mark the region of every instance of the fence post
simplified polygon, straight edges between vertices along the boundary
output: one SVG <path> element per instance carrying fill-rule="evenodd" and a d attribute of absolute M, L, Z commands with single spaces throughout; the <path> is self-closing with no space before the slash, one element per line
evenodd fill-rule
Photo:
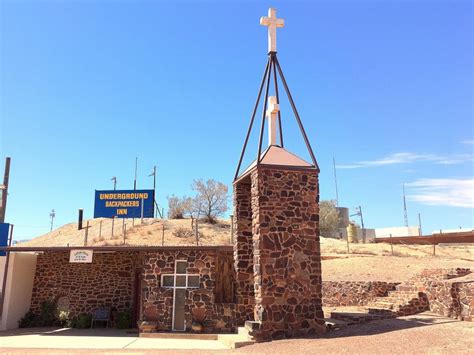
<path fill-rule="evenodd" d="M 349 240 L 347 235 L 346 239 L 347 243 L 347 254 L 351 253 L 350 252 L 349 247 Z"/>
<path fill-rule="evenodd" d="M 88 238 L 89 220 L 88 222 L 87 220 L 86 226 L 84 238 L 84 246 L 87 246 Z"/>
<path fill-rule="evenodd" d="M 390 239 L 391 253 L 392 257 L 393 255 L 393 245 L 392 238 L 392 234 L 390 234 Z"/>
<path fill-rule="evenodd" d="M 433 256 L 437 255 L 436 254 L 436 245 L 434 242 L 433 247 Z"/>
<path fill-rule="evenodd" d="M 124 222 L 123 237 L 123 244 L 127 243 L 126 242 L 126 225 Z"/>
<path fill-rule="evenodd" d="M 111 233 L 111 239 L 113 239 L 114 233 L 114 226 L 115 216 L 112 217 Z"/>
<path fill-rule="evenodd" d="M 102 223 L 102 219 L 99 223 L 99 240 L 101 237 Z"/>

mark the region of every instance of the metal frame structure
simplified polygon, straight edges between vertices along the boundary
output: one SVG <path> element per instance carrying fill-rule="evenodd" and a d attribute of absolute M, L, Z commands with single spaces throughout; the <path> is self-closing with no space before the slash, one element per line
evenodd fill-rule
<path fill-rule="evenodd" d="M 260 165 L 262 149 L 262 144 L 265 127 L 265 116 L 267 107 L 270 83 L 273 69 L 273 77 L 275 94 L 278 105 L 280 102 L 278 87 L 277 70 L 294 114 L 313 164 L 315 168 L 319 170 L 319 167 L 308 139 L 304 128 L 292 97 L 282 70 L 277 57 L 276 52 L 269 52 L 268 59 L 251 117 L 248 129 L 236 171 L 234 178 L 234 182 L 238 179 L 242 162 L 255 119 L 255 117 L 262 94 L 263 89 L 265 88 L 263 103 L 262 119 L 260 129 L 258 148 L 258 153 L 256 161 L 257 166 Z M 281 114 L 279 110 L 278 115 L 278 123 L 280 139 L 280 146 L 284 148 Z"/>

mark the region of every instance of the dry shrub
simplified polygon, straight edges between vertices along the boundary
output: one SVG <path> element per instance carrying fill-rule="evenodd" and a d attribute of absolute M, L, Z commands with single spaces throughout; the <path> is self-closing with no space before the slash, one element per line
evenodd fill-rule
<path fill-rule="evenodd" d="M 182 238 L 190 238 L 194 236 L 194 231 L 182 227 L 178 227 L 180 228 L 175 229 L 172 233 L 175 237 Z"/>

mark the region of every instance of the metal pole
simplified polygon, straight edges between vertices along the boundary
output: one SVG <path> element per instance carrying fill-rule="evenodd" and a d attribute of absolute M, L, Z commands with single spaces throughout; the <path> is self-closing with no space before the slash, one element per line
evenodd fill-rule
<path fill-rule="evenodd" d="M 405 227 L 408 227 L 408 223 L 407 208 L 406 204 L 405 187 L 403 182 L 402 184 L 403 192 L 403 196 L 404 214 L 404 221 Z"/>
<path fill-rule="evenodd" d="M 10 169 L 11 158 L 10 157 L 6 157 L 5 165 L 4 178 L 2 189 L 2 196 L 0 210 L 0 223 L 4 223 L 5 221 L 6 211 L 8 192 L 9 179 Z"/>
<path fill-rule="evenodd" d="M 339 204 L 338 193 L 338 188 L 337 179 L 336 168 L 335 159 L 333 156 L 333 163 L 334 175 L 335 183 L 336 199 L 336 206 L 337 208 Z"/>
<path fill-rule="evenodd" d="M 319 168 L 317 162 L 310 144 L 298 113 L 287 84 L 281 68 L 278 60 L 276 55 L 274 59 L 284 87 L 290 102 L 290 103 L 298 124 L 308 150 L 312 159 L 314 165 L 318 170 Z"/>
<path fill-rule="evenodd" d="M 144 200 L 142 197 L 141 202 L 141 224 L 143 224 L 144 208 Z"/>
<path fill-rule="evenodd" d="M 255 116 L 258 106 L 263 88 L 268 71 L 270 62 L 270 56 L 269 58 L 266 65 L 266 66 L 257 97 L 252 114 L 247 133 L 241 153 L 239 160 L 239 161 L 236 172 L 234 178 L 234 180 L 236 180 L 238 176 L 243 158 L 253 125 Z"/>
<path fill-rule="evenodd" d="M 99 223 L 99 238 L 101 238 L 102 223 L 102 219 Z"/>
<path fill-rule="evenodd" d="M 138 159 L 136 156 L 135 163 L 135 171 L 134 186 L 134 190 L 136 190 L 137 182 L 137 163 Z"/>
<path fill-rule="evenodd" d="M 361 221 L 362 230 L 363 242 L 364 244 L 366 241 L 366 233 L 363 220 L 363 215 L 361 206 L 359 204 L 359 209 Z"/>
<path fill-rule="evenodd" d="M 437 255 L 436 254 L 436 245 L 434 242 L 433 247 L 433 256 Z"/>
<path fill-rule="evenodd" d="M 88 235 L 89 225 L 89 221 L 87 221 L 86 226 L 84 240 L 84 246 L 87 246 L 88 240 Z"/>
<path fill-rule="evenodd" d="M 421 215 L 419 212 L 418 214 L 419 230 L 419 236 L 422 236 L 422 230 L 421 219 Z"/>
<path fill-rule="evenodd" d="M 4 274 L 3 276 L 2 291 L 0 294 L 0 316 L 4 315 L 3 314 L 4 301 L 6 290 L 6 288 L 8 273 L 9 266 L 10 252 L 8 249 L 6 252 L 5 261 Z M 11 247 L 13 235 L 13 229 L 14 225 L 10 225 L 10 234 L 9 238 L 8 247 Z"/>
<path fill-rule="evenodd" d="M 126 242 L 126 225 L 124 222 L 123 231 L 123 244 L 127 243 Z M 124 220 L 125 222 L 125 219 Z"/>
<path fill-rule="evenodd" d="M 115 216 L 112 217 L 111 233 L 111 237 L 113 238 L 114 232 L 114 226 Z"/>
<path fill-rule="evenodd" d="M 280 102 L 279 97 L 278 84 L 276 72 L 276 67 L 277 66 L 273 65 L 273 72 L 274 80 L 275 94 L 277 101 L 278 105 Z M 281 119 L 281 112 L 282 111 L 278 110 L 278 119 L 279 127 L 280 139 L 280 143 L 282 148 L 284 147 L 283 138 L 282 126 Z"/>
<path fill-rule="evenodd" d="M 261 126 L 259 140 L 258 152 L 257 159 L 257 167 L 260 163 L 261 157 L 262 144 L 264 131 L 265 123 L 265 118 L 268 100 L 268 95 L 271 75 L 269 74 L 267 80 L 266 85 L 265 92 L 263 109 L 262 116 Z M 270 74 L 272 66 L 274 58 L 274 57 L 271 53 L 270 58 L 270 63 L 269 72 Z"/>
<path fill-rule="evenodd" d="M 125 244 L 125 218 L 123 218 L 122 229 L 123 239 Z"/>
<path fill-rule="evenodd" d="M 164 246 L 164 241 L 165 229 L 164 222 L 162 225 L 162 246 Z"/>

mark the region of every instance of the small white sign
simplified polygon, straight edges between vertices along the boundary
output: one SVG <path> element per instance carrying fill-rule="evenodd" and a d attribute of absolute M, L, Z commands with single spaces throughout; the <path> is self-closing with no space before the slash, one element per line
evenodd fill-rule
<path fill-rule="evenodd" d="M 70 263 L 92 263 L 93 251 L 91 250 L 71 250 L 70 253 Z"/>

